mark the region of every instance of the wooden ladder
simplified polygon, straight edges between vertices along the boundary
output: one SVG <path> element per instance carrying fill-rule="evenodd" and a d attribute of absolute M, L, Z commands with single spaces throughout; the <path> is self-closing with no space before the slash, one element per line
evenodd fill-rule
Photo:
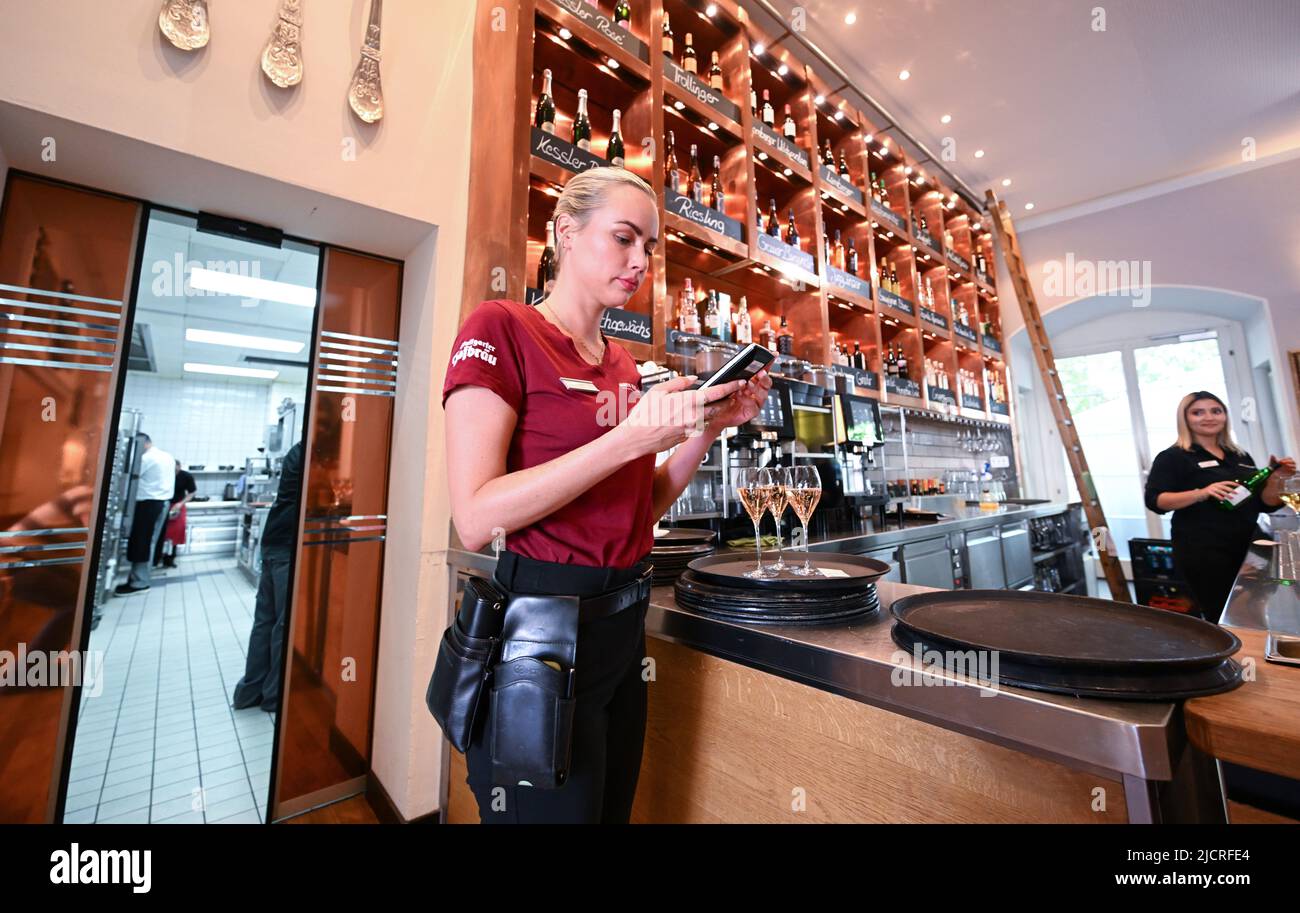
<path fill-rule="evenodd" d="M 1113 599 L 1125 602 L 1131 601 L 1121 565 L 1112 546 L 1113 542 L 1078 435 L 1072 415 L 1057 369 L 1052 349 L 1046 333 L 1020 250 L 1017 235 L 1006 205 L 989 189 L 986 196 L 997 230 L 1000 246 L 1018 298 L 1035 358 L 1078 491 Z"/>

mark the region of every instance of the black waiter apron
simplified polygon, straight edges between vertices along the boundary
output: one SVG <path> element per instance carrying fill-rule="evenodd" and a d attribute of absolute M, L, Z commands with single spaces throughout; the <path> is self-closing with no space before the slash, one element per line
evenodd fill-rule
<path fill-rule="evenodd" d="M 1278 508 L 1265 506 L 1257 493 L 1253 493 L 1233 510 L 1223 510 L 1214 498 L 1172 512 L 1171 529 L 1175 568 L 1190 587 L 1202 617 L 1215 623 L 1219 620 L 1237 574 L 1254 539 L 1266 536 L 1256 523 L 1260 512 L 1272 512 Z M 1249 454 L 1225 450 L 1222 461 L 1197 443 L 1188 451 L 1174 445 L 1158 454 L 1149 473 L 1145 491 L 1145 501 L 1148 508 L 1158 514 L 1168 513 L 1155 505 L 1159 494 L 1200 489 L 1216 482 L 1228 481 L 1243 482 L 1260 469 Z"/>

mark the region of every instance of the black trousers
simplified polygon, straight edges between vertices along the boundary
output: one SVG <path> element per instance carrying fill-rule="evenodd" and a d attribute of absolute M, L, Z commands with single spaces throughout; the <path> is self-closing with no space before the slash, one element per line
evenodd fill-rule
<path fill-rule="evenodd" d="M 1249 549 L 1250 541 L 1206 543 L 1175 538 L 1173 542 L 1175 567 L 1190 588 L 1200 617 L 1218 624 L 1231 592 L 1233 584 Z"/>
<path fill-rule="evenodd" d="M 641 764 L 647 710 L 647 686 L 642 674 L 645 651 L 645 616 L 649 603 L 648 598 L 613 615 L 579 624 L 576 654 L 574 726 L 569 780 L 556 790 L 493 783 L 490 752 L 486 740 L 486 712 L 480 713 L 466 755 L 467 781 L 476 798 L 482 823 L 625 823 L 629 822 Z M 595 595 L 635 579 L 649 565 L 645 561 L 630 569 L 596 568 L 537 561 L 504 550 L 500 555 L 495 576 L 500 586 L 515 593 Z"/>
<path fill-rule="evenodd" d="M 282 677 L 282 658 L 287 610 L 289 574 L 292 552 L 290 547 L 269 546 L 262 549 L 259 581 L 255 599 L 254 620 L 250 631 L 245 672 L 234 688 L 232 703 L 237 710 L 257 705 L 269 712 L 278 710 Z"/>

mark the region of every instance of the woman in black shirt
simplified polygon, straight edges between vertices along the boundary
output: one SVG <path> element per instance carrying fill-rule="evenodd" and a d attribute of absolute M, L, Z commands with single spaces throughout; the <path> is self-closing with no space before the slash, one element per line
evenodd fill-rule
<path fill-rule="evenodd" d="M 1294 474 L 1297 466 L 1292 458 L 1280 459 L 1264 487 L 1229 511 L 1218 504 L 1258 469 L 1249 453 L 1240 448 L 1233 438 L 1226 406 L 1215 394 L 1200 390 L 1183 398 L 1177 410 L 1178 442 L 1155 457 L 1146 485 L 1145 504 L 1155 513 L 1173 512 L 1171 527 L 1175 566 L 1190 588 L 1202 617 L 1217 623 L 1252 540 L 1262 535 L 1257 525 L 1258 513 L 1275 511 L 1280 505 L 1281 480 Z"/>

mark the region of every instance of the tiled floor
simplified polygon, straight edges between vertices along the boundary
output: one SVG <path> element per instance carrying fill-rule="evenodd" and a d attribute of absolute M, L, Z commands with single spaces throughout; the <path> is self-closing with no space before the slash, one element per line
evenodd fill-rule
<path fill-rule="evenodd" d="M 109 598 L 100 625 L 91 633 L 90 650 L 104 650 L 102 694 L 84 697 L 77 728 L 64 823 L 257 823 L 264 820 L 275 725 L 272 716 L 257 707 L 234 711 L 229 698 L 243 671 L 254 604 L 254 589 L 232 558 L 180 557 L 176 569 L 154 572 L 151 590 L 141 595 Z"/>

